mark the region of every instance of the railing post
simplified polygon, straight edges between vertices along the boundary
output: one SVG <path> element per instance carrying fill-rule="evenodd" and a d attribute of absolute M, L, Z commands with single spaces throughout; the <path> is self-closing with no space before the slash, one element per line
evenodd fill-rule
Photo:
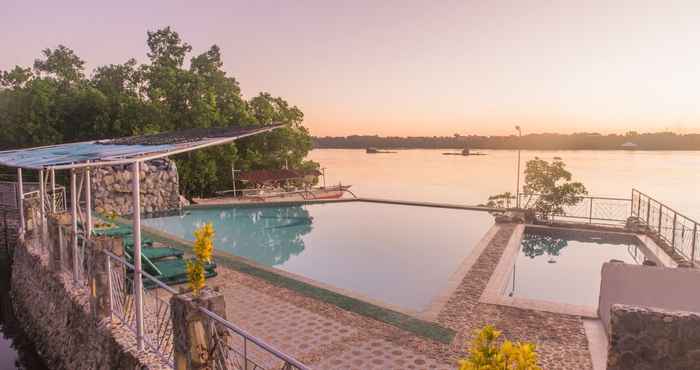
<path fill-rule="evenodd" d="M 650 222 L 650 212 L 651 206 L 650 208 L 651 202 L 650 198 L 647 202 L 647 209 L 646 222 L 647 226 L 651 227 Z"/>
<path fill-rule="evenodd" d="M 659 214 L 658 227 L 657 232 L 658 232 L 660 236 L 661 234 L 662 221 L 663 211 L 662 213 L 664 205 L 658 202 L 657 202 L 659 205 Z"/>
<path fill-rule="evenodd" d="M 641 220 L 640 209 L 641 211 L 641 193 L 638 193 L 637 210 L 637 218 Z"/>
<path fill-rule="evenodd" d="M 589 217 L 589 224 L 592 224 L 593 214 L 593 202 L 594 198 L 592 197 L 590 197 Z"/>
<path fill-rule="evenodd" d="M 199 307 L 203 307 L 226 319 L 226 304 L 222 293 L 209 289 L 203 289 L 196 298 L 190 293 L 173 295 L 170 300 L 173 335 L 174 366 L 176 370 L 209 369 L 218 353 L 212 353 L 215 345 L 214 341 L 215 337 L 219 340 L 226 340 L 224 335 L 220 335 L 211 330 L 219 330 L 216 323 L 210 323 L 212 319 L 201 311 Z M 243 358 L 244 362 L 247 363 L 247 358 Z"/>
<path fill-rule="evenodd" d="M 697 226 L 698 226 L 696 222 L 694 222 L 693 232 L 692 239 L 691 252 L 690 259 L 691 267 L 695 267 L 695 254 L 696 250 L 697 234 Z"/>
<path fill-rule="evenodd" d="M 672 232 L 671 245 L 673 250 L 676 250 L 675 246 L 676 230 L 677 213 L 675 212 L 674 211 L 673 223 Z"/>
<path fill-rule="evenodd" d="M 630 204 L 630 217 L 634 216 L 634 201 L 635 189 L 633 188 L 631 193 Z"/>
<path fill-rule="evenodd" d="M 104 255 L 107 272 L 107 287 L 109 303 L 109 321 L 112 322 L 113 320 L 114 304 L 113 299 L 114 301 L 113 287 L 112 274 L 111 257 L 105 253 Z"/>

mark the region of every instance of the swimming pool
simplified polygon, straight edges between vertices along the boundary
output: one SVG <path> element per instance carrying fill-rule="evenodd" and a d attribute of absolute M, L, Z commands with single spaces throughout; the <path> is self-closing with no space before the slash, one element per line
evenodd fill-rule
<path fill-rule="evenodd" d="M 598 307 L 602 264 L 613 259 L 634 264 L 640 264 L 646 259 L 655 260 L 654 256 L 646 249 L 635 235 L 619 233 L 606 233 L 582 230 L 567 230 L 563 229 L 527 227 L 523 235 L 519 250 L 515 259 L 503 294 L 509 297 L 548 301 L 594 308 Z"/>
<path fill-rule="evenodd" d="M 212 222 L 216 231 L 215 248 L 267 265 L 413 312 L 425 310 L 433 299 L 447 287 L 450 277 L 493 224 L 493 217 L 486 212 L 353 201 L 347 202 L 285 206 L 241 206 L 221 208 L 191 209 L 181 216 L 144 219 L 143 224 L 191 241 L 194 229 L 206 222 Z"/>

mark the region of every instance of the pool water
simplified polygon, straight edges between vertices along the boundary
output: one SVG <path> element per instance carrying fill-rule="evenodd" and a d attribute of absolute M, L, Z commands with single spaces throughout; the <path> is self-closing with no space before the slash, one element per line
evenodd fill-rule
<path fill-rule="evenodd" d="M 206 222 L 212 222 L 216 232 L 215 248 L 339 288 L 410 311 L 422 311 L 445 288 L 451 275 L 493 224 L 493 217 L 485 212 L 352 201 L 348 202 L 286 206 L 242 206 L 222 208 L 193 209 L 180 216 L 144 219 L 144 224 L 188 240 L 193 240 L 193 231 Z"/>
<path fill-rule="evenodd" d="M 582 306 L 598 307 L 602 264 L 613 259 L 627 263 L 640 264 L 646 259 L 644 249 L 637 238 L 632 235 L 581 231 L 530 228 L 526 228 L 521 244 L 520 250 L 517 256 L 504 294 L 512 297 L 551 301 Z"/>

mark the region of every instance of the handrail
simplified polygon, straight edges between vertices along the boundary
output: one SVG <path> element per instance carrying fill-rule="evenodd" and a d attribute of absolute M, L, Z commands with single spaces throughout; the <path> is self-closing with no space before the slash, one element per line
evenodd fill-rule
<path fill-rule="evenodd" d="M 220 324 L 233 331 L 262 348 L 289 364 L 301 370 L 312 370 L 295 359 L 277 350 L 260 339 L 231 323 L 217 314 L 205 308 L 200 306 L 199 309 L 202 313 L 208 316 Z"/>

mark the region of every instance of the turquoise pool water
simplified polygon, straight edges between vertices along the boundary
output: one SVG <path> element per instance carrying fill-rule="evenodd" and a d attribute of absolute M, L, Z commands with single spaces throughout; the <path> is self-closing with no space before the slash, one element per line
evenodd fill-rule
<path fill-rule="evenodd" d="M 205 222 L 212 222 L 216 231 L 215 248 L 312 279 L 408 310 L 421 311 L 445 288 L 451 275 L 493 224 L 493 217 L 485 212 L 361 202 L 349 202 L 295 206 L 236 207 L 188 210 L 185 215 L 142 220 L 147 225 L 188 240 L 193 240 L 192 232 Z"/>
<path fill-rule="evenodd" d="M 587 231 L 570 231 L 550 229 L 526 228 L 517 257 L 504 294 L 514 297 L 551 301 L 584 306 L 598 307 L 602 264 L 612 259 L 639 264 L 647 257 L 637 238 L 631 235 L 606 233 Z"/>

